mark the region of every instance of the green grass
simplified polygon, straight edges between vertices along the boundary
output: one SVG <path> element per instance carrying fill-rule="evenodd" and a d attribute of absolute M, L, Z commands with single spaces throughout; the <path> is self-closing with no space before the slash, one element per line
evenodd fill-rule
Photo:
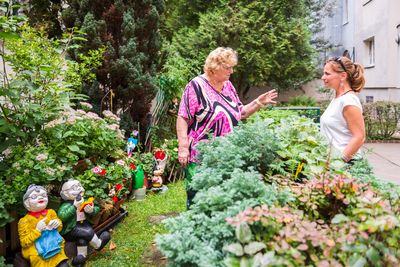
<path fill-rule="evenodd" d="M 169 190 L 163 194 L 147 194 L 145 200 L 141 201 L 136 201 L 132 200 L 126 203 L 126 208 L 128 211 L 128 216 L 113 229 L 111 240 L 116 244 L 115 250 L 110 250 L 108 244 L 102 251 L 90 256 L 86 266 L 89 267 L 103 267 L 116 266 L 121 267 L 125 266 L 129 267 L 138 266 L 153 266 L 141 263 L 140 260 L 145 253 L 149 251 L 157 233 L 163 233 L 167 231 L 162 223 L 154 224 L 148 221 L 151 216 L 167 214 L 173 212 L 181 212 L 186 210 L 186 195 L 183 182 L 180 181 L 173 184 L 168 184 Z"/>

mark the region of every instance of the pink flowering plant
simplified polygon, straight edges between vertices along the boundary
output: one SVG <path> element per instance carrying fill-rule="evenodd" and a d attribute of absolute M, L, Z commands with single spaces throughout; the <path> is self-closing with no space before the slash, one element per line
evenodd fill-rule
<path fill-rule="evenodd" d="M 106 176 L 107 172 L 106 168 L 100 165 L 97 165 L 85 171 L 80 175 L 75 178 L 80 181 L 82 185 L 85 189 L 85 195 L 88 197 L 92 197 L 99 198 L 105 200 L 109 198 L 107 192 L 109 187 Z"/>
<path fill-rule="evenodd" d="M 126 194 L 126 195 L 130 193 L 129 189 L 132 183 L 132 172 L 128 162 L 124 161 L 126 160 L 119 159 L 113 163 L 108 166 L 107 181 L 107 182 L 113 186 L 119 184 L 124 188 L 119 188 L 118 192 L 115 192 L 120 194 L 119 198 L 121 199 L 122 195 Z"/>
<path fill-rule="evenodd" d="M 107 199 L 111 200 L 115 196 L 117 196 L 119 200 L 126 197 L 130 193 L 129 188 L 132 181 L 131 174 L 130 165 L 121 159 L 112 163 L 108 163 L 108 165 L 95 165 L 90 168 L 77 177 L 77 178 L 82 184 L 86 191 L 85 195 L 106 200 Z"/>
<path fill-rule="evenodd" d="M 325 175 L 310 180 L 303 184 L 291 187 L 296 198 L 283 207 L 279 207 L 263 205 L 248 208 L 233 217 L 226 218 L 227 223 L 235 227 L 238 242 L 225 245 L 224 249 L 228 254 L 224 261 L 227 266 L 239 266 L 241 262 L 254 266 L 268 266 L 272 265 L 287 266 L 354 266 L 358 264 L 365 266 L 398 266 L 400 253 L 400 227 L 398 206 L 373 189 L 369 185 L 341 175 Z"/>
<path fill-rule="evenodd" d="M 116 156 L 119 152 L 121 155 L 124 142 L 124 137 L 117 123 L 111 124 L 93 112 L 87 112 L 81 109 L 77 110 L 70 108 L 63 111 L 58 118 L 48 123 L 44 126 L 44 138 L 46 143 L 53 148 L 53 150 L 59 157 L 63 157 L 69 153 L 72 153 L 80 159 L 92 157 L 98 157 Z"/>

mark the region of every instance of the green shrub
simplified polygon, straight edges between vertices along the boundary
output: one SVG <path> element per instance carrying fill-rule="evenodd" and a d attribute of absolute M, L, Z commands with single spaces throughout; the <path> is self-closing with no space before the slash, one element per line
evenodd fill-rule
<path fill-rule="evenodd" d="M 299 112 L 292 110 L 287 110 L 279 109 L 270 108 L 266 109 L 260 109 L 259 111 L 245 121 L 251 123 L 259 120 L 270 119 L 273 121 L 269 124 L 272 126 L 273 125 L 279 125 L 281 120 L 284 119 L 289 118 L 293 116 L 297 116 Z"/>
<path fill-rule="evenodd" d="M 313 107 L 317 106 L 317 104 L 316 100 L 312 97 L 304 95 L 302 95 L 298 96 L 290 97 L 287 103 L 287 106 L 302 107 Z"/>
<path fill-rule="evenodd" d="M 366 134 L 368 139 L 389 139 L 395 132 L 399 130 L 398 125 L 400 121 L 400 103 L 397 103 L 385 101 L 379 101 L 372 103 L 367 103 L 363 105 L 364 117 L 365 122 Z"/>
<path fill-rule="evenodd" d="M 198 191 L 190 210 L 184 213 L 179 217 L 167 221 L 168 234 L 156 237 L 156 241 L 163 254 L 167 256 L 171 266 L 223 266 L 224 252 L 220 250 L 224 245 L 234 240 L 234 230 L 226 223 L 225 219 L 234 215 L 246 207 L 262 204 L 271 205 L 275 203 L 282 205 L 292 198 L 287 191 L 278 192 L 275 186 L 262 183 L 260 172 L 264 172 L 274 158 L 275 140 L 271 131 L 267 128 L 269 121 L 259 121 L 252 124 L 245 124 L 235 128 L 234 132 L 224 137 L 215 138 L 212 142 L 205 143 L 199 146 L 201 163 L 197 168 L 191 184 L 192 188 Z"/>

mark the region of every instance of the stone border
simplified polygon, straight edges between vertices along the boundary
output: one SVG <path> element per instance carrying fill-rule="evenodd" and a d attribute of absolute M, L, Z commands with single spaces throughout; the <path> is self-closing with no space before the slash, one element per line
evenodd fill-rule
<path fill-rule="evenodd" d="M 365 143 L 400 143 L 400 139 L 392 139 L 390 140 L 366 140 Z"/>

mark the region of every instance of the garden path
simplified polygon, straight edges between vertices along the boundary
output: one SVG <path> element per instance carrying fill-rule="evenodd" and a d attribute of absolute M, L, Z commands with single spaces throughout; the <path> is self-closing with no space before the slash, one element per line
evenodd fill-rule
<path fill-rule="evenodd" d="M 364 150 L 369 151 L 367 157 L 374 170 L 375 175 L 379 178 L 399 184 L 400 184 L 400 143 L 368 143 L 364 144 Z"/>

